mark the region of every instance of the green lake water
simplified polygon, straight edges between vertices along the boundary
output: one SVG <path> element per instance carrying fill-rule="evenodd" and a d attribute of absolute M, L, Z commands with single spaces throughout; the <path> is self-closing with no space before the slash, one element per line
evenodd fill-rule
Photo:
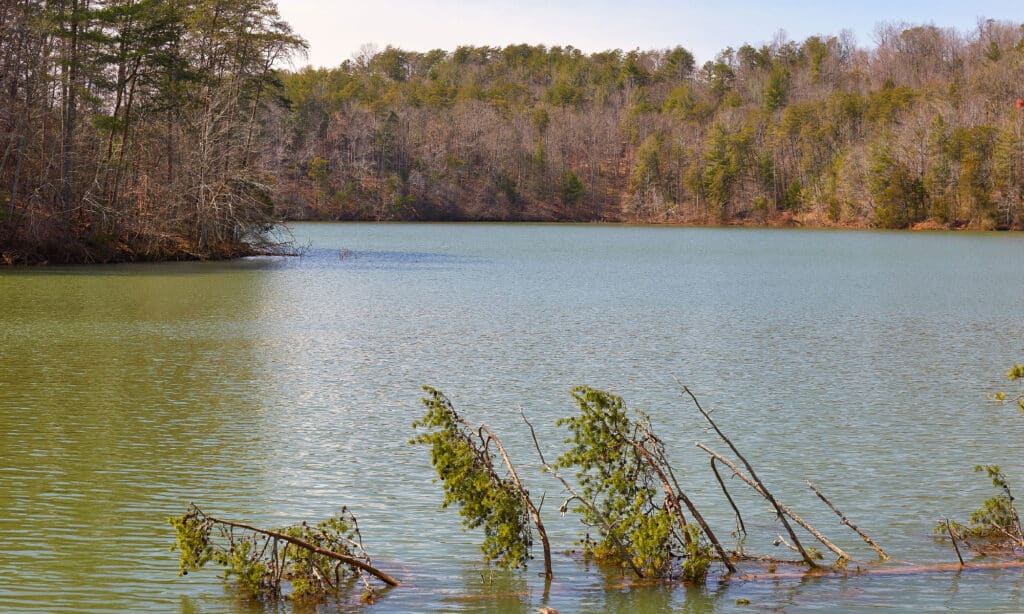
<path fill-rule="evenodd" d="M 870 567 L 878 567 L 871 550 L 841 526 L 802 483 L 808 477 L 902 563 L 953 563 L 954 552 L 929 534 L 941 517 L 963 518 L 992 492 L 973 465 L 997 462 L 1024 493 L 1024 420 L 1014 408 L 986 405 L 984 393 L 1007 388 L 1004 371 L 1024 358 L 1024 235 L 813 231 L 564 225 L 298 224 L 293 230 L 303 256 L 229 262 L 1 270 L 0 275 L 0 612 L 246 612 L 262 610 L 224 586 L 214 569 L 179 578 L 168 518 L 194 500 L 210 512 L 272 526 L 324 518 L 345 504 L 355 512 L 374 562 L 403 581 L 367 611 L 533 612 L 542 604 L 570 612 L 621 612 L 884 609 L 1018 611 L 1024 609 L 1024 572 L 1019 569 L 871 576 L 628 587 L 619 575 L 589 567 L 568 551 L 581 530 L 576 517 L 559 518 L 562 489 L 540 471 L 517 408 L 531 416 L 550 457 L 561 451 L 564 434 L 553 422 L 573 411 L 567 391 L 579 383 L 610 390 L 650 413 L 691 495 L 723 535 L 733 523 L 695 439 L 721 448 L 678 394 L 674 377 L 693 388 L 780 498 Z M 526 572 L 498 572 L 481 565 L 477 534 L 462 532 L 456 510 L 441 510 L 427 449 L 408 445 L 423 383 L 443 389 L 466 417 L 501 433 L 533 494 L 547 493 L 543 514 L 556 551 L 554 583 L 546 596 L 539 561 Z M 733 482 L 750 534 L 746 550 L 786 556 L 770 542 L 781 531 L 767 507 Z"/>

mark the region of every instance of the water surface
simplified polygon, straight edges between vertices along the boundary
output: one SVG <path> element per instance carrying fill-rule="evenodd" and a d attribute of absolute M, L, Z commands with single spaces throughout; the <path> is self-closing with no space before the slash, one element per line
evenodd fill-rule
<path fill-rule="evenodd" d="M 558 552 L 571 548 L 580 528 L 575 518 L 558 519 L 559 486 L 539 473 L 517 410 L 530 414 L 550 455 L 559 453 L 563 436 L 553 421 L 572 412 L 567 390 L 580 383 L 601 387 L 650 412 L 692 494 L 724 535 L 733 525 L 693 440 L 714 441 L 676 391 L 675 377 L 696 391 L 782 499 L 869 565 L 873 553 L 840 527 L 802 483 L 808 477 L 901 561 L 927 563 L 955 561 L 952 551 L 929 535 L 934 522 L 945 515 L 963 518 L 991 492 L 973 465 L 997 462 L 1024 489 L 1024 421 L 1012 408 L 986 406 L 983 393 L 1007 387 L 1002 374 L 1022 356 L 1024 236 L 1008 234 L 925 234 L 606 226 L 301 224 L 294 228 L 302 257 L 231 262 L 5 270 L 0 275 L 0 611 L 253 611 L 259 608 L 224 587 L 213 570 L 178 579 L 167 515 L 180 514 L 189 500 L 226 516 L 272 525 L 323 518 L 345 504 L 356 512 L 375 562 L 407 583 L 369 608 L 374 611 L 531 612 L 544 603 L 568 612 L 731 611 L 740 597 L 766 609 L 959 609 L 1009 611 L 1024 609 L 1024 574 L 1020 570 L 712 584 L 704 589 L 671 585 L 625 589 L 622 579 L 559 553 L 551 593 L 545 598 L 539 564 L 528 572 L 497 572 L 481 565 L 475 534 L 461 532 L 455 510 L 441 510 L 427 450 L 409 445 L 422 383 L 439 387 L 472 421 L 485 421 L 502 435 L 534 493 L 546 492 L 545 519 Z M 747 549 L 782 555 L 769 544 L 780 529 L 767 508 L 736 486 L 751 534 Z"/>

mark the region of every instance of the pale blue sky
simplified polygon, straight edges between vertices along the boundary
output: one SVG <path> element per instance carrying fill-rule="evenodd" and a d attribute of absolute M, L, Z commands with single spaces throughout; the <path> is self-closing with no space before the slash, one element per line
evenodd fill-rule
<path fill-rule="evenodd" d="M 434 48 L 452 49 L 463 44 L 507 45 L 513 43 L 572 45 L 587 52 L 613 48 L 660 48 L 681 45 L 691 50 L 702 64 L 725 47 L 768 42 L 779 29 L 796 41 L 814 34 L 836 34 L 843 29 L 851 29 L 860 45 L 871 47 L 876 23 L 891 21 L 926 23 L 966 30 L 974 28 L 979 17 L 1020 21 L 1024 16 L 1024 4 L 999 0 L 917 0 L 908 2 L 873 0 L 827 1 L 793 0 L 769 1 L 697 2 L 650 0 L 617 1 L 607 0 L 480 0 L 473 2 L 450 0 L 386 0 L 368 1 L 278 0 L 281 13 L 310 43 L 309 64 L 331 66 L 350 58 L 365 43 L 422 51 Z"/>

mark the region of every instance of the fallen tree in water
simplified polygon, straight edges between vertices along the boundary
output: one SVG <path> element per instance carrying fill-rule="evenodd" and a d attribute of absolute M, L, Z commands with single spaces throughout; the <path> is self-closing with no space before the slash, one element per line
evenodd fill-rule
<path fill-rule="evenodd" d="M 702 584 L 716 560 L 728 575 L 738 573 L 736 563 L 745 560 L 767 560 L 771 557 L 750 557 L 738 550 L 728 551 L 696 503 L 680 483 L 663 440 L 655 434 L 649 415 L 627 407 L 621 397 L 588 387 L 576 387 L 571 394 L 579 413 L 556 422 L 570 431 L 569 448 L 551 464 L 545 458 L 532 423 L 523 415 L 544 471 L 559 480 L 568 495 L 560 510 L 564 516 L 571 504 L 588 530 L 580 540 L 584 556 L 631 571 L 638 578 L 675 578 Z M 425 386 L 427 415 L 413 426 L 434 429 L 412 440 L 432 445 L 431 459 L 446 492 L 442 507 L 458 503 L 466 528 L 484 528 L 484 558 L 502 567 L 526 567 L 531 540 L 531 518 L 543 541 L 546 577 L 551 578 L 549 546 L 537 506 L 533 504 L 500 441 L 486 425 L 474 429 L 455 410 L 448 399 L 437 390 Z M 802 564 L 811 569 L 819 568 L 820 553 L 803 546 L 791 520 L 838 556 L 833 566 L 841 569 L 852 557 L 773 496 L 751 465 L 685 386 L 682 390 L 746 469 L 705 445 L 697 444 L 712 456 L 712 471 L 737 516 L 737 523 L 745 535 L 742 518 L 714 463 L 724 464 L 772 505 L 790 540 L 778 539 L 800 553 Z M 816 494 L 885 559 L 889 556 L 816 488 Z M 499 475 L 492 445 L 503 459 L 507 474 Z M 575 485 L 560 473 L 572 470 Z"/>
<path fill-rule="evenodd" d="M 727 548 L 701 508 L 707 503 L 696 501 L 686 489 L 647 413 L 627 407 L 621 397 L 588 387 L 577 387 L 570 392 L 578 412 L 555 422 L 568 430 L 567 447 L 552 463 L 546 459 L 532 423 L 521 412 L 543 470 L 561 483 L 566 495 L 559 512 L 576 512 L 586 529 L 579 542 L 584 556 L 627 572 L 629 584 L 676 580 L 703 584 L 717 564 L 721 581 L 772 579 L 810 575 L 828 577 L 944 572 L 964 568 L 960 545 L 979 555 L 1012 554 L 1014 560 L 973 563 L 976 569 L 1015 568 L 1024 565 L 1024 532 L 1006 476 L 995 466 L 980 466 L 999 491 L 964 523 L 943 520 L 935 530 L 953 540 L 960 564 L 852 566 L 853 556 L 776 497 L 750 461 L 687 387 L 681 392 L 725 447 L 721 452 L 701 441 L 694 444 L 710 456 L 710 473 L 736 516 L 736 548 Z M 350 595 L 361 585 L 365 602 L 374 599 L 380 586 L 398 586 L 398 581 L 374 566 L 363 548 L 356 518 L 347 510 L 313 527 L 303 523 L 275 530 L 211 516 L 192 504 L 183 516 L 170 519 L 176 530 L 182 575 L 216 563 L 244 589 L 258 597 L 318 602 Z M 472 426 L 440 391 L 424 386 L 426 414 L 413 425 L 420 430 L 411 443 L 430 445 L 431 462 L 445 491 L 442 507 L 459 506 L 465 528 L 483 530 L 482 550 L 487 562 L 503 568 L 524 568 L 529 564 L 535 530 L 543 546 L 545 578 L 552 580 L 551 545 L 540 514 L 544 498 L 535 503 L 499 437 L 487 425 Z M 794 560 L 743 552 L 747 531 L 742 511 L 727 487 L 719 467 L 725 468 L 767 502 L 782 530 L 774 540 L 800 555 Z M 806 481 L 813 494 L 885 561 L 892 557 L 812 482 Z M 827 564 L 822 553 L 806 544 L 812 538 L 836 557 Z"/>
<path fill-rule="evenodd" d="M 945 519 L 938 522 L 932 532 L 950 540 L 961 566 L 965 565 L 959 545 L 963 544 L 968 550 L 980 556 L 988 556 L 998 554 L 1012 554 L 1018 557 L 1024 556 L 1024 531 L 1007 476 L 998 465 L 977 465 L 974 472 L 984 472 L 991 481 L 993 487 L 998 491 L 996 495 L 985 500 L 980 508 L 972 512 L 966 523 Z M 999 404 L 1013 402 L 1024 413 L 1024 383 L 1024 365 L 1015 365 L 1007 372 L 1007 379 L 1017 383 L 1019 387 L 1017 394 L 1011 398 L 1003 391 L 986 396 L 989 400 Z"/>
<path fill-rule="evenodd" d="M 587 387 L 577 387 L 571 392 L 579 410 L 578 415 L 559 420 L 556 424 L 568 426 L 571 434 L 569 450 L 562 454 L 553 466 L 544 461 L 538 444 L 537 449 L 546 470 L 557 478 L 571 495 L 561 509 L 566 509 L 569 502 L 577 501 L 576 509 L 583 523 L 597 532 L 597 539 L 587 534 L 581 542 L 586 555 L 630 569 L 639 577 L 675 577 L 699 583 L 704 582 L 712 561 L 716 558 L 733 574 L 736 570 L 733 561 L 693 501 L 681 487 L 668 460 L 664 442 L 654 434 L 649 417 L 640 411 L 629 411 L 620 397 Z M 573 469 L 580 488 L 574 488 L 558 472 L 559 468 Z"/>
<path fill-rule="evenodd" d="M 937 523 L 933 532 L 939 535 L 947 536 L 951 541 L 961 565 L 965 565 L 959 546 L 961 544 L 980 556 L 1011 553 L 1020 554 L 1024 553 L 1024 533 L 1007 478 L 998 465 L 980 465 L 975 467 L 975 472 L 985 472 L 992 482 L 993 487 L 999 490 L 998 494 L 984 501 L 981 507 L 971 514 L 966 524 L 945 519 Z"/>
<path fill-rule="evenodd" d="M 314 526 L 303 523 L 278 529 L 264 529 L 252 525 L 210 516 L 192 503 L 183 516 L 168 519 L 178 534 L 175 548 L 180 551 L 180 575 L 199 570 L 211 562 L 224 568 L 226 578 L 234 577 L 242 588 L 255 596 L 274 598 L 283 596 L 296 601 L 318 602 L 328 597 L 337 597 L 352 591 L 354 582 L 359 581 L 364 589 L 362 601 L 373 601 L 377 592 L 371 578 L 388 586 L 397 586 L 399 582 L 373 565 L 363 547 L 356 517 L 345 507 L 340 513 Z"/>
<path fill-rule="evenodd" d="M 724 433 L 688 387 L 682 386 L 682 393 L 691 399 L 695 407 L 719 437 L 742 463 L 747 470 L 749 476 L 733 462 L 701 442 L 695 442 L 696 446 L 711 455 L 713 470 L 715 461 L 721 462 L 731 469 L 733 473 L 765 499 L 776 511 L 778 520 L 782 523 L 793 542 L 790 547 L 800 553 L 803 561 L 812 569 L 818 566 L 815 562 L 818 553 L 813 554 L 802 546 L 796 533 L 786 518 L 796 523 L 837 556 L 834 567 L 841 568 L 853 558 L 811 525 L 774 497 L 756 474 L 754 468 L 738 449 L 729 437 Z M 807 484 L 820 500 L 839 516 L 841 523 L 851 528 L 870 546 L 876 551 L 882 560 L 887 560 L 891 557 L 873 540 L 836 507 L 817 487 L 807 480 Z M 738 523 L 742 528 L 742 520 L 724 483 L 716 469 L 715 475 L 725 495 L 737 513 Z M 785 543 L 784 539 L 780 536 L 775 543 Z"/>
<path fill-rule="evenodd" d="M 427 408 L 426 415 L 412 426 L 427 430 L 413 439 L 411 443 L 431 445 L 431 460 L 445 491 L 442 507 L 458 504 L 465 528 L 483 527 L 485 537 L 481 547 L 487 561 L 504 568 L 526 568 L 532 544 L 532 532 L 535 527 L 542 544 L 546 579 L 550 581 L 552 576 L 550 545 L 539 510 L 521 481 L 502 443 L 485 424 L 474 428 L 456 411 L 447 397 L 435 389 L 423 386 L 426 396 L 421 400 Z M 500 475 L 492 446 L 498 451 L 507 474 Z"/>

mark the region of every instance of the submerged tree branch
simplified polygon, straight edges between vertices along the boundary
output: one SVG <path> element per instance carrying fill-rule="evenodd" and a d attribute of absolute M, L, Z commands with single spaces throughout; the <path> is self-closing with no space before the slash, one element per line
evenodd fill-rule
<path fill-rule="evenodd" d="M 812 568 L 817 566 L 812 557 L 806 552 L 788 521 L 782 505 L 778 502 L 757 476 L 753 467 L 728 437 L 722 431 L 711 417 L 709 413 L 704 409 L 695 395 L 687 386 L 681 385 L 683 394 L 688 395 L 697 409 L 718 435 L 730 448 L 745 466 L 751 475 L 747 482 L 757 485 L 755 489 L 774 507 L 780 520 L 783 524 L 807 565 Z M 735 465 L 720 456 L 716 456 L 736 471 Z M 847 559 L 851 558 L 843 553 L 840 558 Z M 712 453 L 708 448 L 704 447 L 707 452 Z"/>
<path fill-rule="evenodd" d="M 842 560 L 852 560 L 852 558 L 811 525 L 793 512 L 786 506 L 772 497 L 767 496 L 763 486 L 745 474 L 732 462 L 700 442 L 695 442 L 695 445 L 726 465 L 753 489 L 773 504 L 794 542 L 794 546 L 806 560 L 809 557 L 797 540 L 793 531 L 785 520 L 787 516 L 810 533 L 814 537 L 838 556 Z"/>
<path fill-rule="evenodd" d="M 309 551 L 338 561 L 344 564 L 367 572 L 390 586 L 400 586 L 399 582 L 389 575 L 373 566 L 366 563 L 362 560 L 320 547 L 307 541 L 277 531 L 265 529 L 244 523 L 242 523 L 218 518 L 202 514 L 211 522 L 229 527 L 242 529 L 271 537 L 275 539 L 287 542 Z"/>
<path fill-rule="evenodd" d="M 853 530 L 871 547 L 876 551 L 883 560 L 888 560 L 892 558 L 873 540 L 844 514 L 828 499 L 821 492 L 810 480 L 804 480 L 808 486 L 840 519 L 841 523 L 849 527 Z"/>

